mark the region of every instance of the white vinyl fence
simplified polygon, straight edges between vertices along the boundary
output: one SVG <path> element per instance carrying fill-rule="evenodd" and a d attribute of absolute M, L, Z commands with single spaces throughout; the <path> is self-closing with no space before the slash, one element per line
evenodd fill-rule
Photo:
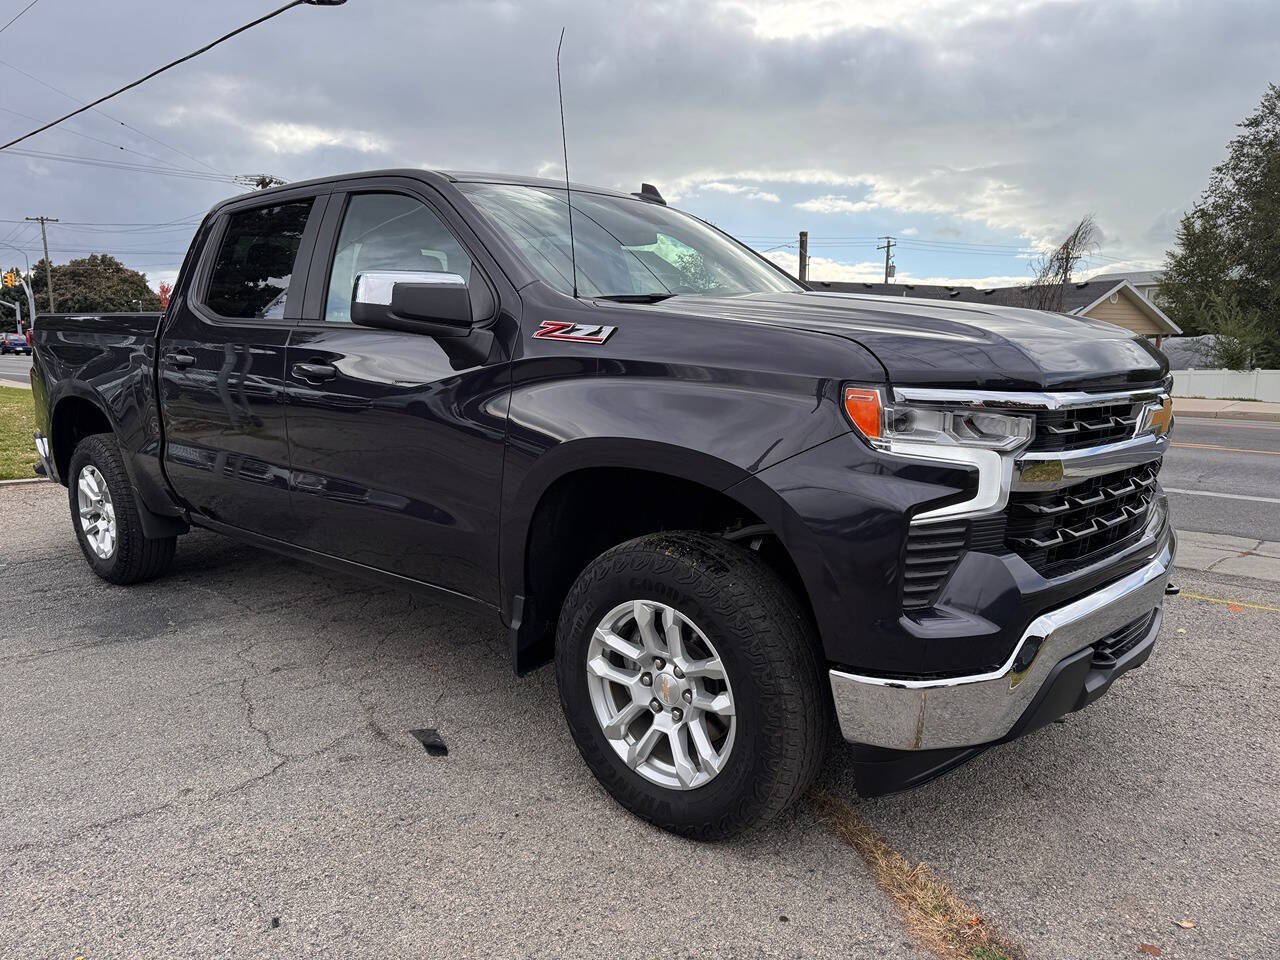
<path fill-rule="evenodd" d="M 1220 399 L 1239 399 L 1280 402 L 1280 370 L 1255 370 L 1244 372 L 1228 370 L 1174 370 L 1174 396 Z"/>

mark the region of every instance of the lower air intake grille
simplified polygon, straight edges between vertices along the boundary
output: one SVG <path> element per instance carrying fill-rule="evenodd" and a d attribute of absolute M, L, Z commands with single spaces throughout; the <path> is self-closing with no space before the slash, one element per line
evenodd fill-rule
<path fill-rule="evenodd" d="M 944 522 L 929 524 L 914 524 L 910 527 L 905 553 L 902 595 L 902 605 L 905 610 L 917 610 L 931 607 L 941 588 L 954 570 L 968 542 L 968 522 Z"/>
<path fill-rule="evenodd" d="M 1092 666 L 1098 669 L 1109 669 L 1115 666 L 1121 657 L 1130 651 L 1147 635 L 1157 611 L 1153 610 L 1100 641 L 1095 647 Z"/>

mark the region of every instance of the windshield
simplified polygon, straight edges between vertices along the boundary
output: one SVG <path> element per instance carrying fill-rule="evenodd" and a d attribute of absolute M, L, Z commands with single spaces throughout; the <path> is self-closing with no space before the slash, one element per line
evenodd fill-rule
<path fill-rule="evenodd" d="M 652 202 L 581 192 L 573 193 L 573 224 L 579 294 L 589 297 L 656 298 L 665 295 L 733 296 L 765 292 L 795 292 L 804 289 L 717 231 L 693 217 Z M 533 270 L 549 285 L 568 296 L 573 293 L 568 207 L 564 190 L 518 185 L 459 183 L 474 205 L 520 250 Z"/>

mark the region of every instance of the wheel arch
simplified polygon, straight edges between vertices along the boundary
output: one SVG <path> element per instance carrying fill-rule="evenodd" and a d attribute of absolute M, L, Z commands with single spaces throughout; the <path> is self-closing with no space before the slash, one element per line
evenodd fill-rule
<path fill-rule="evenodd" d="M 51 409 L 49 422 L 50 438 L 50 452 L 57 475 L 56 479 L 65 486 L 69 483 L 68 471 L 74 450 L 81 440 L 90 435 L 105 433 L 116 435 L 116 428 L 107 412 L 108 405 L 89 388 L 76 384 L 67 384 Z"/>
<path fill-rule="evenodd" d="M 502 543 L 503 616 L 511 626 L 511 650 L 516 673 L 525 673 L 549 661 L 554 649 L 554 631 L 564 597 L 583 568 L 608 548 L 635 537 L 664 530 L 697 529 L 755 544 L 771 567 L 793 588 L 801 605 L 812 618 L 813 608 L 805 582 L 793 556 L 800 527 L 785 520 L 789 507 L 742 468 L 707 453 L 654 441 L 586 439 L 565 443 L 544 455 L 530 470 L 504 513 Z M 751 502 L 736 494 L 747 490 Z"/>
<path fill-rule="evenodd" d="M 66 384 L 51 405 L 48 424 L 51 460 L 56 474 L 53 478 L 64 486 L 70 486 L 69 467 L 76 447 L 86 437 L 99 434 L 109 434 L 121 448 L 124 470 L 135 498 L 140 521 L 147 537 L 156 538 L 185 534 L 190 527 L 183 517 L 162 513 L 153 508 L 140 489 L 134 463 L 120 434 L 120 427 L 110 415 L 111 406 L 89 386 L 74 381 Z"/>

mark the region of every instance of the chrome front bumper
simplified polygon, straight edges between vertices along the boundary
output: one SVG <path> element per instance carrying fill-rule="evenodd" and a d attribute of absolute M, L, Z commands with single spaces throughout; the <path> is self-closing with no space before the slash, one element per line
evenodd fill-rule
<path fill-rule="evenodd" d="M 1144 567 L 1097 591 L 1038 617 L 1028 627 L 1006 663 L 996 670 L 985 674 L 916 681 L 863 676 L 838 670 L 830 670 L 832 690 L 842 735 L 851 742 L 907 751 L 975 746 L 996 741 L 1007 735 L 1034 700 L 1058 662 L 1108 636 L 1162 605 L 1176 547 L 1172 530 L 1166 543 Z"/>

